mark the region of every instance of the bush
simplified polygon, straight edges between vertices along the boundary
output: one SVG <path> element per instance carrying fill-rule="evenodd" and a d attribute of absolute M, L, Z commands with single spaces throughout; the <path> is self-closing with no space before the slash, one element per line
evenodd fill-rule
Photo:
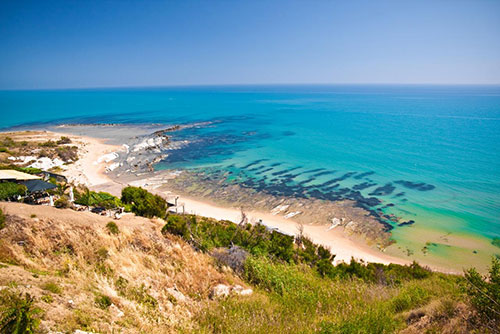
<path fill-rule="evenodd" d="M 70 161 L 74 161 L 78 160 L 78 156 L 77 152 L 78 150 L 76 146 L 68 147 L 70 146 L 65 146 L 61 147 L 56 147 L 56 152 L 59 158 L 64 161 L 66 162 Z"/>
<path fill-rule="evenodd" d="M 68 198 L 66 196 L 62 196 L 54 202 L 54 206 L 57 208 L 66 208 L 70 207 L 70 203 Z"/>
<path fill-rule="evenodd" d="M 83 192 L 79 192 L 75 191 L 75 203 L 81 205 L 90 206 L 94 206 L 103 207 L 107 209 L 111 209 L 116 208 L 122 206 L 120 199 L 108 193 L 104 192 L 98 192 L 90 191 L 89 189 L 85 189 Z"/>
<path fill-rule="evenodd" d="M 106 309 L 110 307 L 112 303 L 110 297 L 101 294 L 95 297 L 95 303 L 98 307 L 102 309 Z"/>
<path fill-rule="evenodd" d="M 23 185 L 15 183 L 9 182 L 1 182 L 0 185 L 0 200 L 8 200 L 20 195 L 25 195 L 27 188 Z"/>
<path fill-rule="evenodd" d="M 72 142 L 70 138 L 65 136 L 62 136 L 57 142 L 57 144 L 68 144 Z"/>
<path fill-rule="evenodd" d="M 157 195 L 154 195 L 148 192 L 147 190 L 137 187 L 128 186 L 122 190 L 122 194 L 121 201 L 126 204 L 132 204 L 132 211 L 137 215 L 146 217 L 151 218 L 155 216 L 161 218 L 165 217 L 167 205 L 165 199 Z"/>
<path fill-rule="evenodd" d="M 119 234 L 119 229 L 116 223 L 112 221 L 111 221 L 107 223 L 106 227 L 109 233 L 116 235 Z"/>
<path fill-rule="evenodd" d="M 496 328 L 500 328 L 500 260 L 493 258 L 491 267 L 487 276 L 483 277 L 473 268 L 465 271 L 465 286 L 466 292 L 469 297 L 471 303 L 478 313 L 483 322 L 489 327 Z"/>
<path fill-rule="evenodd" d="M 3 290 L 0 295 L 0 306 L 1 310 L 0 323 L 0 333 L 20 334 L 31 333 L 35 333 L 40 323 L 38 316 L 42 310 L 34 306 L 34 300 L 28 293 L 23 297 L 6 290 Z"/>
<path fill-rule="evenodd" d="M 2 209 L 0 207 L 0 230 L 4 228 L 5 226 L 6 217 L 5 214 L 4 214 Z"/>
<path fill-rule="evenodd" d="M 14 147 L 16 143 L 15 143 L 13 139 L 7 136 L 7 137 L 4 138 L 2 142 L 0 142 L 1 147 L 2 146 L 9 147 Z"/>
<path fill-rule="evenodd" d="M 51 140 L 48 140 L 48 141 L 41 143 L 37 144 L 41 147 L 48 147 L 53 148 L 58 146 L 59 145 L 55 142 Z"/>

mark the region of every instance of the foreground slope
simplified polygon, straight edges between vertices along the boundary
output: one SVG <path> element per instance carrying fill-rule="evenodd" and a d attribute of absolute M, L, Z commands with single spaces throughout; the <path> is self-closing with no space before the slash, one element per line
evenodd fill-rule
<path fill-rule="evenodd" d="M 113 234 L 106 226 L 110 219 L 87 212 L 78 212 L 41 206 L 32 206 L 16 203 L 1 203 L 6 216 L 6 226 L 0 232 L 0 260 L 3 264 L 0 270 L 0 286 L 17 292 L 26 292 L 35 297 L 38 306 L 44 311 L 40 328 L 68 332 L 78 329 L 104 333 L 108 333 L 118 329 L 122 332 L 166 333 L 191 328 L 192 316 L 208 298 L 214 286 L 220 283 L 244 285 L 232 275 L 219 272 L 208 255 L 198 253 L 177 237 L 160 234 L 161 221 L 127 215 L 117 222 L 118 234 Z"/>

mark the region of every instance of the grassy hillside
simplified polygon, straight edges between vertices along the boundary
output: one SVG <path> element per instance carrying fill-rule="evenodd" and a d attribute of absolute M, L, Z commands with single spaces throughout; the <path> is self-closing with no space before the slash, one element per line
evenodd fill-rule
<path fill-rule="evenodd" d="M 5 307 L 15 297 L 29 293 L 34 299 L 34 305 L 42 310 L 40 332 L 48 329 L 66 332 L 71 332 L 77 329 L 103 333 L 120 332 L 129 333 L 162 333 L 177 332 L 181 329 L 190 331 L 195 324 L 192 320 L 193 315 L 203 306 L 214 286 L 220 283 L 246 285 L 233 275 L 218 270 L 210 256 L 193 251 L 191 247 L 177 237 L 159 233 L 164 222 L 128 215 L 110 225 L 108 219 L 91 213 L 12 203 L 3 203 L 2 207 L 6 215 L 4 228 L 0 230 L 0 296 L 1 306 Z"/>
<path fill-rule="evenodd" d="M 363 265 L 355 262 L 337 267 L 324 265 L 333 255 L 304 238 L 298 243 L 258 226 L 240 226 L 203 217 L 170 215 L 166 220 L 150 219 L 127 215 L 118 221 L 111 222 L 106 218 L 90 213 L 5 202 L 2 206 L 6 218 L 0 232 L 0 309 L 2 320 L 9 316 L 15 320 L 26 314 L 41 321 L 35 332 L 57 331 L 72 332 L 77 329 L 103 333 L 372 333 L 496 333 L 492 323 L 485 321 L 472 305 L 491 305 L 488 316 L 495 317 L 494 299 L 498 286 L 483 280 L 472 272 L 463 277 L 430 272 L 418 265 L 402 266 Z M 219 285 L 252 287 L 253 293 L 247 295 L 233 294 L 214 296 L 214 288 Z M 480 299 L 470 298 L 465 288 L 481 288 Z M 475 285 L 466 285 L 466 279 L 473 281 Z"/>

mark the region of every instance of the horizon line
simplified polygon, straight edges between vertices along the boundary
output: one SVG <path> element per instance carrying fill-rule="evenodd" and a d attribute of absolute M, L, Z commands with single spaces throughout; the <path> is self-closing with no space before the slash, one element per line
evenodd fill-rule
<path fill-rule="evenodd" d="M 176 84 L 154 85 L 128 85 L 116 86 L 112 85 L 108 86 L 92 86 L 70 87 L 21 88 L 0 88 L 0 91 L 43 91 L 56 90 L 60 91 L 79 90 L 133 89 L 156 88 L 182 88 L 217 87 L 246 87 L 269 86 L 488 86 L 492 87 L 496 86 L 500 86 L 500 83 L 364 83 L 360 82 L 358 83 L 239 83 L 217 84 Z"/>

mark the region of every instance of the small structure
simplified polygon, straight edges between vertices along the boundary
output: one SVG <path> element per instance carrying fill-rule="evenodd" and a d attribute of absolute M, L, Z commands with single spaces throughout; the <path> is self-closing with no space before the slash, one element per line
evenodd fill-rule
<path fill-rule="evenodd" d="M 14 170 L 0 170 L 0 182 L 11 182 L 24 185 L 27 189 L 26 194 L 26 198 L 28 201 L 32 201 L 36 203 L 53 203 L 51 196 L 47 192 L 48 190 L 56 188 L 56 185 L 45 181 L 39 176 L 29 174 Z"/>

